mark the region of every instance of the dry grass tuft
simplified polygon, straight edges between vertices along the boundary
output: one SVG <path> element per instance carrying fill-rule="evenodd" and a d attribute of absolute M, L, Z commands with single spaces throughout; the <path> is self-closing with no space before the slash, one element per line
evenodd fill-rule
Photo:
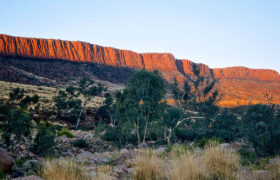
<path fill-rule="evenodd" d="M 165 162 L 151 151 L 142 151 L 140 152 L 139 152 L 134 155 L 135 161 L 135 172 L 133 175 L 133 179 L 138 180 L 159 180 L 164 179 L 164 170 Z"/>
<path fill-rule="evenodd" d="M 112 167 L 109 165 L 99 165 L 101 166 L 97 166 L 97 169 L 96 167 L 95 172 L 100 173 L 110 173 L 112 171 Z"/>
<path fill-rule="evenodd" d="M 170 162 L 170 171 L 168 175 L 169 178 L 167 179 L 178 180 L 189 180 L 187 179 L 193 180 L 197 180 L 206 179 L 207 177 L 207 170 L 201 158 L 202 158 L 200 155 L 192 152 L 188 152 L 175 159 L 172 159 Z"/>
<path fill-rule="evenodd" d="M 76 179 L 82 180 L 86 180 L 90 179 L 86 177 L 86 172 L 83 168 L 73 161 L 68 159 L 55 159 L 53 160 L 46 160 L 43 162 L 43 166 L 41 171 L 42 175 L 42 177 L 46 179 L 47 180 L 78 180 Z"/>
<path fill-rule="evenodd" d="M 211 144 L 204 150 L 195 152 L 185 147 L 177 147 L 170 152 L 167 156 L 161 158 L 150 151 L 143 152 L 136 154 L 135 159 L 136 162 L 135 167 L 135 173 L 133 178 L 137 180 L 152 179 L 156 180 L 160 179 L 181 180 L 207 180 L 211 179 L 220 180 L 230 180 L 237 179 L 235 176 L 240 169 L 240 163 L 238 154 L 235 151 L 216 146 L 216 144 Z"/>
<path fill-rule="evenodd" d="M 274 179 L 280 179 L 280 157 L 275 158 L 271 159 L 267 165 L 266 166 L 266 170 L 270 171 L 273 175 L 274 177 Z"/>
<path fill-rule="evenodd" d="M 216 146 L 211 146 L 206 148 L 203 156 L 203 160 L 206 166 L 206 167 L 211 179 L 215 179 L 226 180 L 236 179 L 235 174 L 240 168 L 240 159 L 238 153 L 232 150 Z"/>

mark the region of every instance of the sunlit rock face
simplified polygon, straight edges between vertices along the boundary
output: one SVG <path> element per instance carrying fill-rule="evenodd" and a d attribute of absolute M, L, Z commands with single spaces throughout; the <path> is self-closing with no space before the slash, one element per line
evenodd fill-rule
<path fill-rule="evenodd" d="M 278 72 L 273 70 L 261 69 L 251 69 L 244 67 L 230 67 L 228 68 L 217 68 L 213 69 L 213 74 L 216 79 L 226 79 L 230 78 L 239 79 L 255 80 L 264 81 L 280 81 L 280 77 Z"/>
<path fill-rule="evenodd" d="M 5 35 L 0 35 L 0 55 L 4 56 L 46 59 L 57 59 L 78 62 L 88 62 L 108 65 L 118 67 L 126 67 L 136 69 L 144 68 L 148 70 L 159 70 L 166 81 L 171 82 L 176 78 L 181 86 L 188 77 L 193 78 L 199 76 L 210 77 L 217 80 L 216 88 L 221 92 L 222 98 L 219 103 L 224 106 L 235 106 L 239 100 L 242 104 L 247 104 L 257 102 L 265 102 L 264 98 L 261 94 L 265 92 L 273 96 L 273 102 L 280 103 L 280 77 L 279 73 L 273 70 L 253 69 L 242 67 L 217 68 L 213 69 L 204 64 L 195 63 L 186 59 L 178 60 L 172 54 L 166 53 L 138 53 L 127 50 L 122 50 L 110 47 L 105 47 L 78 41 L 68 41 L 48 39 L 29 38 L 17 37 Z"/>

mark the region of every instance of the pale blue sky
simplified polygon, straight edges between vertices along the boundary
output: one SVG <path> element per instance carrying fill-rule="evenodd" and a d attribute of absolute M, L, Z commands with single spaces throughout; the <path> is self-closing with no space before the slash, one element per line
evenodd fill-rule
<path fill-rule="evenodd" d="M 255 68 L 271 68 L 280 72 L 280 0 L 170 0 L 97 0 L 1 0 L 0 11 L 0 33 L 19 36 L 50 38 L 69 40 L 78 40 L 106 46 L 132 50 L 138 52 L 170 52 L 178 59 L 182 58 L 189 59 L 195 62 L 205 63 L 211 67 L 244 66 Z"/>

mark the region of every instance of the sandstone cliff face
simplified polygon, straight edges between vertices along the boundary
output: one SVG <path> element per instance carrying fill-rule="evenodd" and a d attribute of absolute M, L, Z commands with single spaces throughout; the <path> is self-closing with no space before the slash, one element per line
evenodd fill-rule
<path fill-rule="evenodd" d="M 49 59 L 57 59 L 68 60 L 76 62 L 90 62 L 119 67 L 127 67 L 136 69 L 143 68 L 150 70 L 154 70 L 156 69 L 164 72 L 169 71 L 176 71 L 192 77 L 197 75 L 202 76 L 213 76 L 218 79 L 231 78 L 245 79 L 267 81 L 280 81 L 280 77 L 278 73 L 272 70 L 252 69 L 241 67 L 220 68 L 210 69 L 207 65 L 194 63 L 188 60 L 177 60 L 172 54 L 166 53 L 145 53 L 141 54 L 127 50 L 122 50 L 109 47 L 104 47 L 83 42 L 75 41 L 67 41 L 47 39 L 26 38 L 20 37 L 16 37 L 0 34 L 0 55 L 16 57 L 38 58 Z"/>
<path fill-rule="evenodd" d="M 176 59 L 172 54 L 166 53 L 138 53 L 127 50 L 122 50 L 109 47 L 104 47 L 83 42 L 75 41 L 68 41 L 48 39 L 27 38 L 11 36 L 0 34 L 0 55 L 5 56 L 30 58 L 51 59 L 58 59 L 76 62 L 88 62 L 102 64 L 117 67 L 126 67 L 135 69 L 144 68 L 148 70 L 159 70 L 164 78 L 169 82 L 176 78 L 181 85 L 187 77 L 205 76 L 217 79 L 219 81 L 224 82 L 221 80 L 230 81 L 230 79 L 235 79 L 247 81 L 274 82 L 280 82 L 280 76 L 278 72 L 272 70 L 252 69 L 241 67 L 220 68 L 210 69 L 207 65 L 195 63 L 186 59 L 180 60 Z M 233 93 L 226 90 L 222 90 L 228 93 Z M 268 90 L 270 88 L 268 83 L 267 88 Z M 219 87 L 227 88 L 222 85 Z M 279 97 L 280 93 L 275 95 Z"/>
<path fill-rule="evenodd" d="M 217 68 L 213 69 L 213 74 L 216 79 L 222 79 L 229 78 L 254 80 L 267 81 L 280 81 L 280 77 L 278 72 L 273 70 L 259 69 L 251 69 L 244 67 L 231 67 L 227 68 Z"/>
<path fill-rule="evenodd" d="M 38 58 L 49 59 L 57 59 L 68 60 L 76 62 L 90 62 L 104 64 L 112 66 L 120 67 L 139 68 L 144 68 L 148 70 L 154 70 L 156 69 L 164 71 L 176 71 L 176 60 L 172 54 L 164 53 L 149 53 L 139 54 L 135 52 L 126 50 L 121 50 L 109 47 L 104 47 L 83 42 L 79 42 L 75 41 L 74 42 L 68 41 L 45 39 L 28 38 L 16 37 L 4 35 L 0 35 L 0 54 L 2 55 L 16 57 Z"/>

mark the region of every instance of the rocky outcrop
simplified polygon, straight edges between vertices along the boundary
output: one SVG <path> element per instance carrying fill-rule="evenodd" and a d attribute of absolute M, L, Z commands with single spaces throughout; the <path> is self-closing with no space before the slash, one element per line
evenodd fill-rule
<path fill-rule="evenodd" d="M 15 163 L 13 158 L 10 156 L 6 150 L 7 149 L 1 148 L 0 149 L 0 170 L 5 172 L 6 173 L 11 173 L 13 167 Z"/>
<path fill-rule="evenodd" d="M 110 47 L 104 47 L 83 42 L 77 41 L 68 41 L 49 39 L 28 38 L 11 36 L 0 34 L 0 55 L 16 57 L 36 58 L 45 59 L 57 59 L 68 60 L 76 62 L 89 62 L 109 65 L 119 67 L 127 67 L 136 69 L 143 68 L 150 70 L 159 70 L 165 72 L 170 72 L 174 71 L 179 72 L 185 75 L 194 76 L 198 75 L 201 76 L 213 76 L 218 79 L 229 78 L 248 79 L 266 81 L 280 81 L 280 76 L 276 71 L 270 70 L 248 69 L 250 68 L 240 67 L 222 68 L 210 69 L 207 65 L 201 64 L 197 64 L 185 59 L 181 60 L 177 60 L 172 54 L 166 53 L 142 53 L 142 54 L 127 50 L 122 50 Z"/>
<path fill-rule="evenodd" d="M 252 90 L 251 95 L 254 95 L 254 90 L 259 88 L 259 84 L 269 91 L 271 90 L 273 96 L 280 99 L 280 95 L 277 90 L 278 84 L 274 85 L 272 90 L 269 82 L 280 83 L 280 77 L 279 73 L 273 70 L 253 69 L 242 67 L 218 68 L 212 69 L 204 64 L 195 63 L 186 59 L 178 60 L 172 54 L 166 53 L 137 53 L 132 51 L 100 46 L 78 41 L 67 41 L 50 39 L 28 38 L 11 36 L 0 34 L 0 55 L 17 58 L 42 59 L 50 60 L 49 59 L 65 60 L 75 62 L 88 62 L 98 64 L 102 64 L 117 67 L 125 67 L 135 69 L 144 68 L 148 70 L 159 70 L 164 78 L 171 83 L 175 77 L 181 85 L 189 77 L 193 78 L 199 76 L 214 78 L 221 83 L 218 87 L 223 87 L 223 95 L 230 95 L 232 97 L 238 97 L 240 93 L 242 94 L 244 90 L 234 92 L 226 89 L 228 88 L 223 85 L 234 80 L 240 80 L 245 81 L 250 89 L 245 89 L 246 93 Z M 254 98 L 249 100 L 247 97 L 246 102 L 254 100 Z M 233 101 L 230 98 L 226 101 Z M 249 84 L 254 81 L 253 85 Z"/>
<path fill-rule="evenodd" d="M 156 69 L 164 71 L 176 71 L 176 60 L 172 54 L 164 53 L 147 53 L 139 54 L 135 52 L 126 50 L 122 50 L 109 47 L 104 47 L 83 42 L 75 41 L 67 41 L 47 39 L 26 38 L 9 36 L 5 35 L 0 35 L 0 54 L 5 56 L 20 57 L 32 58 L 49 59 L 57 59 L 68 60 L 76 62 L 90 62 L 109 65 L 119 67 L 140 68 L 144 68 L 148 70 L 154 70 Z"/>
<path fill-rule="evenodd" d="M 217 68 L 213 69 L 213 74 L 216 79 L 246 79 L 250 80 L 269 81 L 280 81 L 280 77 L 278 72 L 273 70 L 261 69 L 251 69 L 244 67 L 230 67 L 228 68 Z"/>

